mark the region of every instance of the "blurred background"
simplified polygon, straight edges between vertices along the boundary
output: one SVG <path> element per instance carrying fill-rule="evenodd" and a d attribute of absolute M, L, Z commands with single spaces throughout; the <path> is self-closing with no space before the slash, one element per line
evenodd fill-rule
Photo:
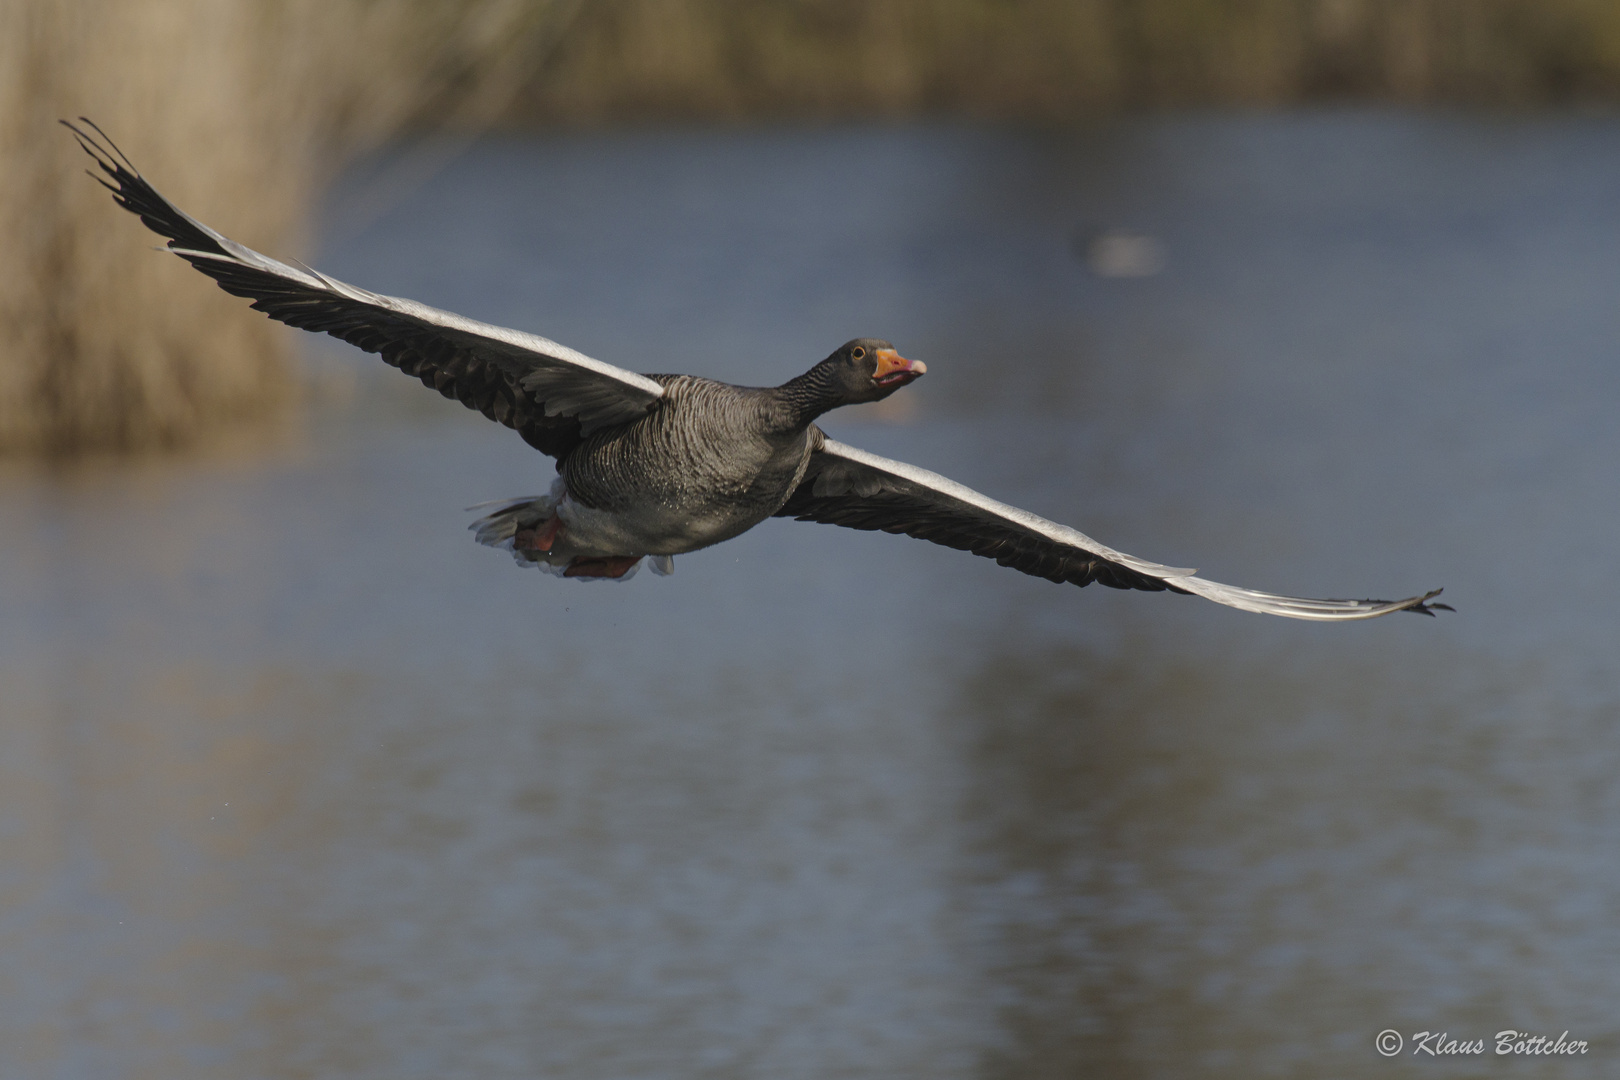
<path fill-rule="evenodd" d="M 1183 1077 L 1612 1076 L 1619 1060 L 1620 700 L 1615 642 L 1620 275 L 1620 7 L 1597 0 L 321 0 L 0 0 L 0 966 L 0 1075 L 26 1077 Z M 552 468 L 510 434 L 349 348 L 268 322 L 168 255 L 93 182 L 58 117 L 91 116 L 170 199 L 233 238 L 366 287 L 546 335 L 620 366 L 774 385 L 858 334 L 888 337 L 931 374 L 885 404 L 829 416 L 834 437 L 933 469 L 1139 555 L 1241 585 L 1309 595 L 1402 596 L 1443 584 L 1458 614 L 1325 628 L 1248 615 L 1183 597 L 1062 588 L 919 542 L 779 520 L 623 586 L 551 580 L 470 542 L 464 505 L 546 490 Z M 1584 1057 L 1504 1060 L 1491 1052 L 1502 1029 L 1587 1041 Z M 1486 1040 L 1486 1053 L 1443 1061 L 1412 1053 L 1415 1034 Z M 1385 1028 L 1407 1043 L 1392 1059 L 1373 1046 Z"/>

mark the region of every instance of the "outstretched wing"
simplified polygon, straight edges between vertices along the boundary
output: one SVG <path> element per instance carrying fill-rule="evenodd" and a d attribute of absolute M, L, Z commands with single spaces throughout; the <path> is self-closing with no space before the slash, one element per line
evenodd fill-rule
<path fill-rule="evenodd" d="M 1442 590 L 1399 601 L 1315 599 L 1284 596 L 1239 588 L 1198 578 L 1194 570 L 1162 566 L 1109 548 L 1077 531 L 992 499 L 936 473 L 850 447 L 822 436 L 803 479 L 777 515 L 859 529 L 901 533 L 989 558 L 1030 575 L 1083 586 L 1095 581 L 1113 588 L 1190 593 L 1242 610 L 1301 619 L 1332 621 L 1371 618 L 1403 609 L 1432 615 L 1435 608 L 1451 610 L 1447 605 L 1427 602 Z"/>
<path fill-rule="evenodd" d="M 63 121 L 112 182 L 94 177 L 112 191 L 116 201 L 169 241 L 168 248 L 217 281 L 226 292 L 253 299 L 252 307 L 292 326 L 333 335 L 372 353 L 438 391 L 517 431 L 531 445 L 560 459 L 594 429 L 636 419 L 652 410 L 664 392 L 659 383 L 586 356 L 542 337 L 483 323 L 411 301 L 373 293 L 338 282 L 312 270 L 295 268 L 240 245 L 183 213 L 153 188 L 93 123 L 81 117 L 96 135 Z"/>

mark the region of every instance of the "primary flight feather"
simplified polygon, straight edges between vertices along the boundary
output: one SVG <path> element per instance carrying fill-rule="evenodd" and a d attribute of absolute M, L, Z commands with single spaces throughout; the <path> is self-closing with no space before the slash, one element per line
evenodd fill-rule
<path fill-rule="evenodd" d="M 556 459 L 558 476 L 548 495 L 501 502 L 472 525 L 480 542 L 510 550 L 520 563 L 567 577 L 627 579 L 645 559 L 660 573 L 670 572 L 673 556 L 727 540 L 772 516 L 899 533 L 970 552 L 1054 582 L 1195 594 L 1243 610 L 1315 621 L 1364 619 L 1404 610 L 1433 615 L 1439 590 L 1397 601 L 1296 598 L 1233 587 L 1113 550 L 1078 531 L 1005 504 L 929 471 L 828 439 L 813 421 L 841 405 L 881 400 L 927 372 L 924 363 L 904 359 L 887 341 L 863 338 L 848 342 L 804 374 L 776 388 L 739 387 L 693 376 L 631 373 L 538 336 L 479 322 L 408 300 L 381 295 L 260 255 L 187 216 L 157 192 L 93 123 L 81 117 L 84 127 L 64 122 L 99 167 L 116 201 L 169 241 L 167 248 L 275 320 L 341 338 L 515 431 L 530 445 Z"/>

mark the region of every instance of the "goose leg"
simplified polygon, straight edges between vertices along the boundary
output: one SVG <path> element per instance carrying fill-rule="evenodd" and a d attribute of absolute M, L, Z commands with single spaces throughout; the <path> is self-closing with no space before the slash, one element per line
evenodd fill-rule
<path fill-rule="evenodd" d="M 523 530 L 513 536 L 514 545 L 521 550 L 547 552 L 551 550 L 563 525 L 561 519 L 554 514 L 541 528 L 533 530 Z"/>
<path fill-rule="evenodd" d="M 587 558 L 577 558 L 570 562 L 563 575 L 565 577 L 591 577 L 616 579 L 621 577 L 638 564 L 642 556 L 624 556 L 622 557 Z"/>

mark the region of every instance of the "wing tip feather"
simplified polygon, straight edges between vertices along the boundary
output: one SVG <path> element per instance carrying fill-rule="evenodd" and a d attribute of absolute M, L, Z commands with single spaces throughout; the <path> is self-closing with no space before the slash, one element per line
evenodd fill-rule
<path fill-rule="evenodd" d="M 1434 589 L 1421 595 L 1395 601 L 1372 599 L 1355 600 L 1296 597 L 1262 592 L 1198 578 L 1182 578 L 1168 584 L 1213 602 L 1251 612 L 1312 621 L 1353 621 L 1379 617 L 1401 611 L 1408 611 L 1433 617 L 1437 610 L 1455 611 L 1450 605 L 1430 602 L 1444 590 Z"/>

